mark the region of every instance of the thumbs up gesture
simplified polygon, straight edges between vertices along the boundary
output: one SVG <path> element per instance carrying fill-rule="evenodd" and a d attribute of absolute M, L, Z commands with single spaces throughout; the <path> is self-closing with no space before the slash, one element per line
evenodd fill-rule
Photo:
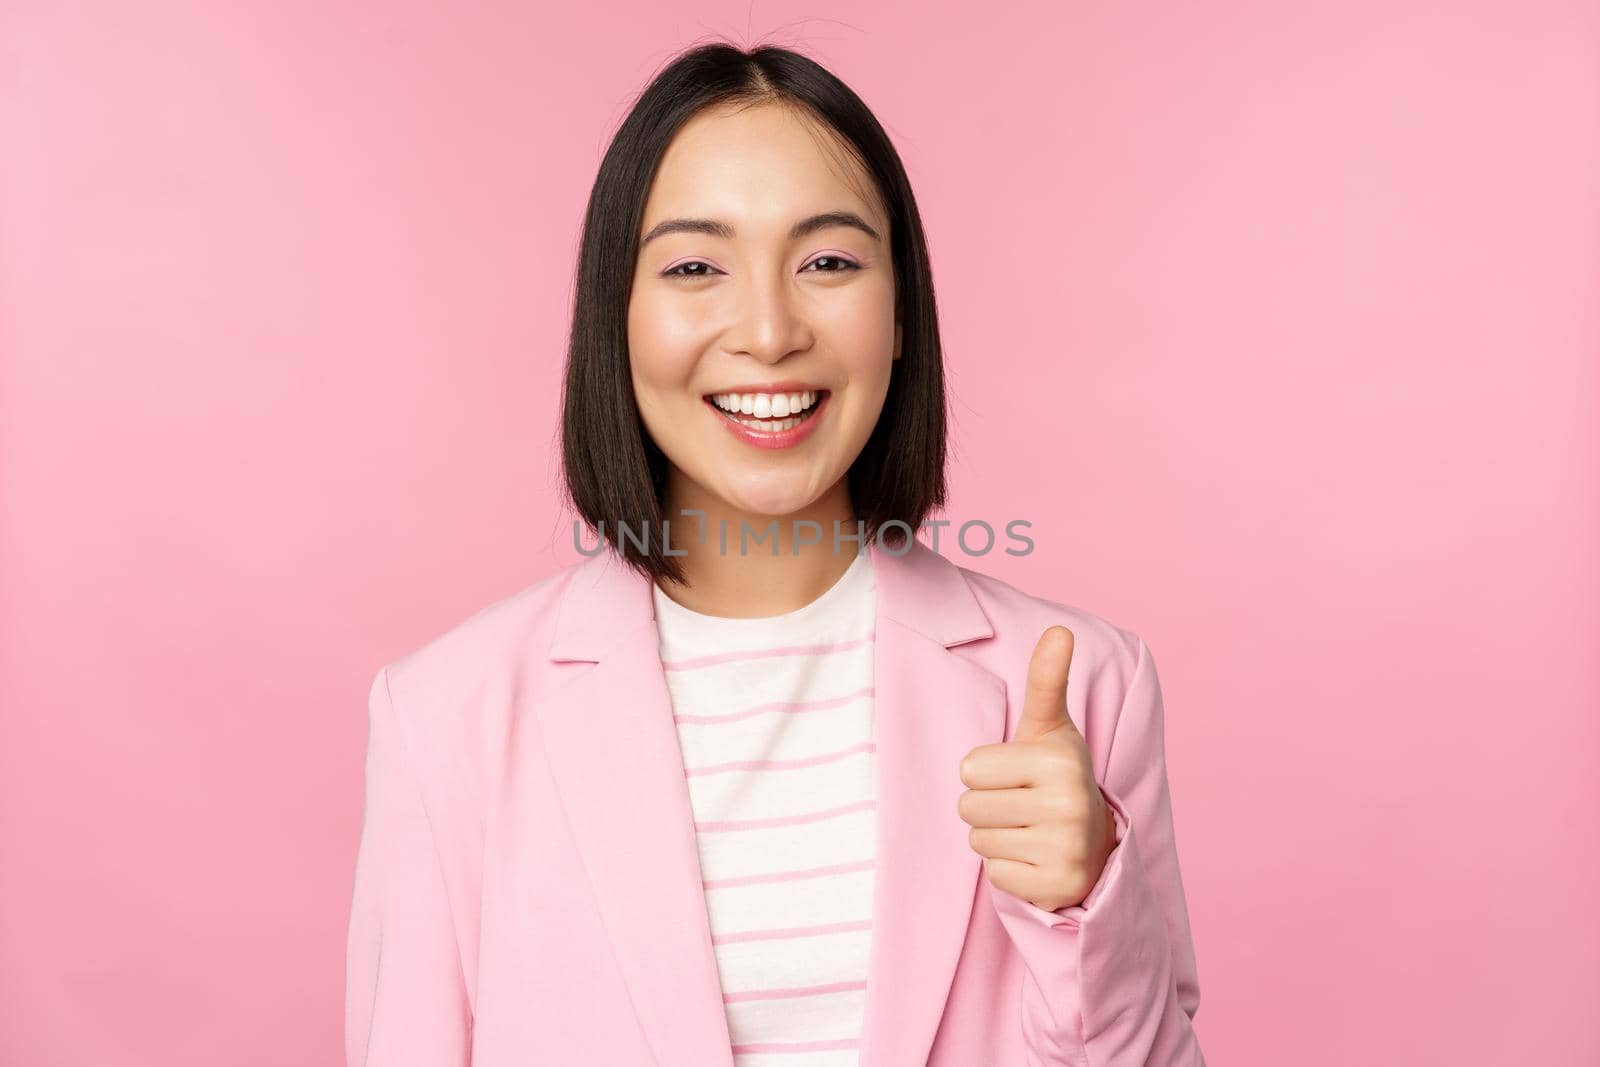
<path fill-rule="evenodd" d="M 1116 822 L 1094 778 L 1087 744 L 1067 713 L 1066 692 L 1075 635 L 1063 625 L 1046 628 L 1031 657 L 1021 718 L 1012 740 L 975 747 L 962 761 L 959 776 L 968 789 L 958 797 L 958 815 L 971 826 L 970 846 L 983 857 L 986 877 L 995 886 L 1048 911 L 1081 903 L 1098 880 L 1115 843 Z"/>

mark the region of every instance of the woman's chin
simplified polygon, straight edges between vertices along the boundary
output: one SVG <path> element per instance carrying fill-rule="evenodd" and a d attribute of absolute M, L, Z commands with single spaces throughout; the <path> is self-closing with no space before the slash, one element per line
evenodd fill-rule
<path fill-rule="evenodd" d="M 762 489 L 731 492 L 724 497 L 728 505 L 738 512 L 746 515 L 757 532 L 771 522 L 778 521 L 802 511 L 814 503 L 816 495 L 807 488 L 798 488 L 763 487 Z M 730 529 L 730 534 L 738 533 Z"/>
<path fill-rule="evenodd" d="M 798 497 L 771 498 L 763 497 L 737 499 L 733 504 L 742 513 L 749 516 L 749 521 L 759 529 L 772 522 L 781 522 L 785 516 L 791 515 L 804 508 L 809 501 Z"/>

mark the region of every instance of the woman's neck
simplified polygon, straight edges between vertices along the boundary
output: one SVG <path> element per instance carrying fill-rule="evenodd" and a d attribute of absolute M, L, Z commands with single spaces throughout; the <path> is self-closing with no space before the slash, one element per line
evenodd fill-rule
<path fill-rule="evenodd" d="M 811 505 L 790 515 L 777 516 L 746 513 L 692 486 L 675 486 L 669 492 L 665 515 L 671 523 L 671 548 L 687 554 L 675 557 L 688 582 L 682 585 L 668 581 L 659 584 L 664 594 L 690 610 L 717 617 L 752 618 L 783 615 L 806 606 L 833 586 L 865 547 L 851 538 L 859 532 L 844 479 Z M 704 512 L 703 543 L 699 516 L 679 514 L 683 508 Z M 837 521 L 840 537 L 836 551 L 833 535 Z"/>

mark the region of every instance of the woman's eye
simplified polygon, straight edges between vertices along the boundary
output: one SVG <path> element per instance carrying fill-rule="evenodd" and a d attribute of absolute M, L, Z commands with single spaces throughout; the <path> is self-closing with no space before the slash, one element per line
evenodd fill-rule
<path fill-rule="evenodd" d="M 827 268 L 817 271 L 823 273 L 840 273 L 860 269 L 858 264 L 839 256 L 825 255 L 813 260 L 809 266 L 817 266 L 823 264 L 833 264 Z"/>
<path fill-rule="evenodd" d="M 663 272 L 662 276 L 684 278 L 708 277 L 714 269 L 701 261 L 687 261 Z M 704 268 L 696 271 L 689 271 L 684 268 L 697 268 Z"/>
<path fill-rule="evenodd" d="M 839 256 L 825 255 L 812 260 L 802 272 L 816 268 L 816 273 L 842 273 L 860 269 L 859 264 Z M 702 261 L 685 261 L 663 272 L 663 277 L 684 278 L 704 278 L 720 272 Z"/>

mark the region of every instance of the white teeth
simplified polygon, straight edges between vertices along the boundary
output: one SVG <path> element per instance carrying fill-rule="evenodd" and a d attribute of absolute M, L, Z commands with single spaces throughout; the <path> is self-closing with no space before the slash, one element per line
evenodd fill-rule
<path fill-rule="evenodd" d="M 760 393 L 740 394 L 734 393 L 714 394 L 711 398 L 715 405 L 725 411 L 747 415 L 763 420 L 784 418 L 796 415 L 808 410 L 816 404 L 818 393 L 808 390 L 803 392 L 768 394 Z"/>
<path fill-rule="evenodd" d="M 781 432 L 797 426 L 816 404 L 820 394 L 809 391 L 783 394 L 714 394 L 710 398 L 717 407 L 731 415 L 744 415 L 749 417 L 734 420 L 750 428 L 767 432 Z"/>
<path fill-rule="evenodd" d="M 769 420 L 758 421 L 742 418 L 737 420 L 740 424 L 755 430 L 775 433 L 790 429 L 804 421 L 804 417 L 792 417 L 784 420 Z"/>

